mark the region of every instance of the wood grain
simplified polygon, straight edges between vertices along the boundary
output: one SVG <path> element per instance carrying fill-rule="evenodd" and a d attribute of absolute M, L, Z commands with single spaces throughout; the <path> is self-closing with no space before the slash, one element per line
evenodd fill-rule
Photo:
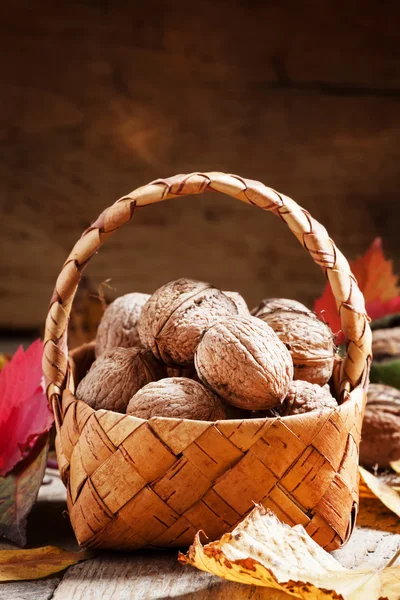
<path fill-rule="evenodd" d="M 400 65 L 397 49 L 396 19 L 392 17 L 390 4 L 367 1 L 361 15 L 356 2 L 339 1 L 321 10 L 316 0 L 301 7 L 287 0 L 279 4 L 261 3 L 250 7 L 237 0 L 226 4 L 204 0 L 188 7 L 182 0 L 167 5 L 158 0 L 133 5 L 123 0 L 115 11 L 110 3 L 87 1 L 59 6 L 46 0 L 33 12 L 27 0 L 1 3 L 0 12 L 0 53 L 2 109 L 0 113 L 0 207 L 2 219 L 0 326 L 41 326 L 60 265 L 82 231 L 112 200 L 157 177 L 196 170 L 220 169 L 261 180 L 295 198 L 328 228 L 338 245 L 350 257 L 364 250 L 375 234 L 384 235 L 387 249 L 397 252 L 398 197 Z M 210 280 L 224 289 L 238 289 L 253 306 L 263 296 L 293 296 L 310 305 L 325 281 L 282 227 L 276 230 L 273 220 L 249 207 L 212 195 L 199 199 L 179 199 L 167 208 L 161 205 L 140 211 L 132 228 L 126 229 L 102 251 L 87 271 L 96 285 L 111 276 L 118 295 L 133 290 L 150 292 L 164 282 L 184 275 Z"/>

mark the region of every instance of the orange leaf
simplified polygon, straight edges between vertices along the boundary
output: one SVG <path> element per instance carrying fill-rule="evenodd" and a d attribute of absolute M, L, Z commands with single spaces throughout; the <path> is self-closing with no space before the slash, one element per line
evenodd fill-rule
<path fill-rule="evenodd" d="M 26 550 L 0 550 L 0 581 L 34 580 L 42 578 L 61 571 L 74 564 L 92 557 L 94 554 L 87 552 L 70 552 L 54 546 L 48 546 Z"/>
<path fill-rule="evenodd" d="M 382 302 L 386 302 L 400 295 L 400 288 L 398 285 L 398 276 L 393 273 L 393 261 L 385 259 L 382 247 L 382 238 L 376 238 L 363 256 L 350 263 L 351 269 L 357 280 L 360 288 L 364 295 L 366 304 L 378 300 Z"/>
<path fill-rule="evenodd" d="M 376 238 L 363 256 L 350 263 L 351 269 L 365 298 L 367 314 L 373 319 L 400 311 L 400 288 L 398 284 L 398 276 L 393 273 L 393 261 L 385 259 L 382 247 L 382 238 Z M 327 283 L 322 296 L 315 301 L 314 306 L 315 311 L 321 319 L 328 323 L 334 333 L 340 332 L 341 327 L 340 318 L 336 307 L 336 303 L 329 283 Z"/>

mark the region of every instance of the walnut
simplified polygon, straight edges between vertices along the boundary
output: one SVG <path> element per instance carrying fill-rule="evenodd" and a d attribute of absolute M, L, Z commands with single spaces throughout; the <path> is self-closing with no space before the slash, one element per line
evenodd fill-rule
<path fill-rule="evenodd" d="M 367 401 L 362 428 L 362 432 L 360 448 L 360 463 L 366 466 L 372 467 L 378 465 L 381 467 L 388 467 L 391 461 L 396 461 L 400 459 L 400 390 L 383 384 L 370 384 L 367 396 Z"/>
<path fill-rule="evenodd" d="M 293 366 L 290 354 L 270 327 L 255 317 L 242 317 L 238 316 L 221 320 L 206 331 L 197 348 L 195 355 L 195 367 L 200 380 L 227 402 L 237 407 L 252 410 L 270 408 L 278 405 L 286 396 L 293 373 Z"/>
<path fill-rule="evenodd" d="M 116 299 L 108 306 L 103 315 L 97 331 L 96 342 L 96 355 L 97 357 L 116 347 L 142 347 L 137 330 L 137 322 L 143 307 L 151 295 L 140 293 L 130 293 Z"/>
<path fill-rule="evenodd" d="M 224 408 L 220 399 L 198 382 L 182 377 L 174 377 L 147 384 L 131 398 L 127 408 L 127 414 L 146 419 L 156 416 L 208 421 L 224 420 L 226 416 Z"/>
<path fill-rule="evenodd" d="M 238 310 L 238 314 L 242 316 L 250 316 L 250 312 L 246 302 L 244 298 L 238 292 L 232 291 L 223 291 L 223 293 L 231 299 L 235 304 Z"/>
<path fill-rule="evenodd" d="M 132 396 L 141 388 L 150 382 L 160 379 L 165 376 L 164 366 L 159 363 L 149 351 L 137 348 L 115 348 L 98 357 L 86 375 L 79 384 L 76 391 L 76 397 L 84 401 L 95 410 L 104 409 L 120 412 L 124 412 Z"/>
<path fill-rule="evenodd" d="M 375 330 L 372 333 L 372 352 L 374 361 L 380 362 L 389 361 L 400 358 L 400 327 L 396 327 L 392 328 L 388 328 Z"/>
<path fill-rule="evenodd" d="M 317 384 L 313 384 L 305 381 L 297 380 L 291 383 L 288 393 L 282 404 L 275 408 L 276 416 L 286 416 L 305 413 L 317 410 L 337 408 L 337 402 L 332 396 L 328 385 L 321 386 Z"/>
<path fill-rule="evenodd" d="M 287 310 L 295 310 L 305 312 L 311 312 L 306 306 L 296 300 L 284 298 L 267 298 L 262 300 L 260 304 L 251 311 L 252 315 L 262 319 L 264 315 L 278 309 Z"/>
<path fill-rule="evenodd" d="M 291 353 L 294 367 L 294 378 L 316 384 L 323 385 L 328 382 L 332 374 L 336 349 L 332 332 L 328 326 L 317 318 L 313 313 L 294 310 L 289 310 L 278 309 L 263 315 L 262 320 L 272 328 Z"/>
<path fill-rule="evenodd" d="M 225 316 L 238 314 L 238 310 L 234 302 L 220 291 L 209 284 L 189 279 L 183 278 L 164 285 L 153 294 L 144 307 L 138 323 L 138 329 L 141 341 L 144 347 L 152 350 L 153 354 L 167 365 L 186 365 L 193 362 L 194 353 L 201 336 L 206 329 Z"/>

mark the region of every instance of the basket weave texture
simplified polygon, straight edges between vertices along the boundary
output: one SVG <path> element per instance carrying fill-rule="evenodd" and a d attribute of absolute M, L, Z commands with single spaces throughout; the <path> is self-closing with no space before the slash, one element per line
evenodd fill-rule
<path fill-rule="evenodd" d="M 371 353 L 371 335 L 363 297 L 345 259 L 321 225 L 291 199 L 258 182 L 220 173 L 195 173 L 155 181 L 122 198 L 109 208 L 85 231 L 67 259 L 57 280 L 47 319 L 43 364 L 49 400 L 55 413 L 57 430 L 56 447 L 62 477 L 67 489 L 68 509 L 77 540 L 84 547 L 131 549 L 142 547 L 188 546 L 200 528 L 213 540 L 233 527 L 259 502 L 274 511 L 280 519 L 292 525 L 301 523 L 314 540 L 329 551 L 347 542 L 354 525 L 358 503 L 358 452 Z M 337 393 L 341 403 L 339 408 L 282 418 L 233 420 L 207 422 L 161 418 L 146 420 L 102 410 L 96 411 L 75 398 L 72 365 L 83 365 L 92 351 L 89 345 L 68 358 L 67 329 L 71 306 L 83 269 L 105 240 L 131 218 L 137 208 L 173 197 L 200 193 L 207 190 L 223 192 L 275 214 L 284 221 L 324 271 L 331 285 L 340 315 L 347 348 L 346 358 L 336 362 L 334 378 Z"/>

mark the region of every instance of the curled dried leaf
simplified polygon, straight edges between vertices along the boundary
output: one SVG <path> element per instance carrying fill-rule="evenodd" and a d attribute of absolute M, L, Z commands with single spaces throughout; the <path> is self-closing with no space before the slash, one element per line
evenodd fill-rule
<path fill-rule="evenodd" d="M 400 494 L 381 479 L 377 477 L 362 467 L 359 467 L 360 479 L 360 495 L 367 497 L 375 497 L 380 500 L 383 504 L 398 516 L 400 517 Z"/>
<path fill-rule="evenodd" d="M 218 541 L 202 546 L 198 533 L 186 556 L 179 553 L 179 561 L 183 563 L 232 581 L 280 590 L 298 598 L 306 600 L 326 600 L 330 598 L 336 600 L 357 600 L 361 599 L 376 600 L 383 598 L 390 600 L 397 600 L 400 596 L 400 567 L 388 567 L 380 571 L 368 570 L 350 570 L 343 567 L 329 554 L 316 544 L 300 524 L 294 527 L 281 523 L 271 511 L 267 511 L 261 506 L 257 506 L 231 533 L 226 534 Z"/>

